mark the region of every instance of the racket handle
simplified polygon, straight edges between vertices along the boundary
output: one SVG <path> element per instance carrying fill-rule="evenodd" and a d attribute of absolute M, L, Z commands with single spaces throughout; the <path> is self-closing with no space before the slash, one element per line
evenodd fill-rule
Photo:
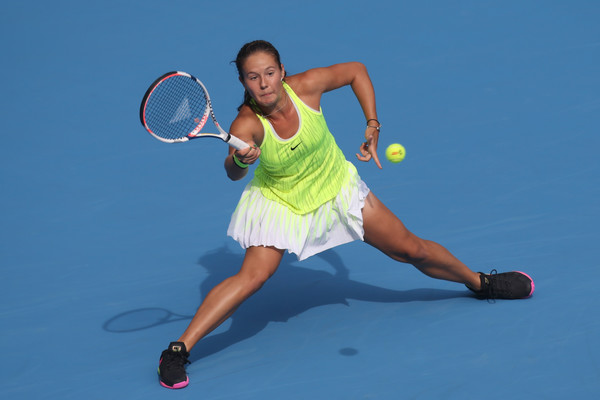
<path fill-rule="evenodd" d="M 245 142 L 232 135 L 230 135 L 228 140 L 227 141 L 228 144 L 238 150 L 241 150 L 246 148 L 250 146 Z"/>

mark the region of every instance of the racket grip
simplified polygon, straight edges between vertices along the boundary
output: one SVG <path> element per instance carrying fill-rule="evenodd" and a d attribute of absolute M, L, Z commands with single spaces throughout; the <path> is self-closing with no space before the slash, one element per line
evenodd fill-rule
<path fill-rule="evenodd" d="M 230 135 L 228 140 L 227 141 L 228 144 L 238 150 L 241 150 L 246 148 L 250 146 L 245 142 L 232 135 Z"/>

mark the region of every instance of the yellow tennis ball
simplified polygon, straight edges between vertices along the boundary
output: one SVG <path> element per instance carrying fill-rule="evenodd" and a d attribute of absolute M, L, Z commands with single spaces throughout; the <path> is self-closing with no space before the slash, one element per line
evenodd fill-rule
<path fill-rule="evenodd" d="M 385 153 L 388 160 L 393 163 L 398 163 L 402 161 L 405 157 L 406 153 L 405 149 L 401 144 L 395 143 L 388 146 Z"/>

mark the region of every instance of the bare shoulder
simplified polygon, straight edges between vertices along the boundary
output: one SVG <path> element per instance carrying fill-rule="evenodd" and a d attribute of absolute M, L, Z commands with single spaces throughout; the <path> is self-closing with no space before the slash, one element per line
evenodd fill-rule
<path fill-rule="evenodd" d="M 323 86 L 320 82 L 320 72 L 321 68 L 315 68 L 285 78 L 285 82 L 289 85 L 296 95 L 306 104 L 317 111 L 320 107 L 320 103 L 323 92 L 324 94 Z"/>
<path fill-rule="evenodd" d="M 316 93 L 321 92 L 319 86 L 320 71 L 323 68 L 315 68 L 285 78 L 286 83 L 294 90 L 294 92 L 300 96 L 312 95 Z"/>
<path fill-rule="evenodd" d="M 355 77 L 366 70 L 365 66 L 359 62 L 346 62 L 323 67 L 313 68 L 301 73 L 286 78 L 286 81 L 299 96 L 320 96 L 326 92 L 337 89 L 343 86 L 350 85 Z"/>
<path fill-rule="evenodd" d="M 230 129 L 231 134 L 246 142 L 253 142 L 260 146 L 264 136 L 264 129 L 260 121 L 252 109 L 246 105 L 244 105 L 239 112 L 237 116 L 232 123 Z"/>

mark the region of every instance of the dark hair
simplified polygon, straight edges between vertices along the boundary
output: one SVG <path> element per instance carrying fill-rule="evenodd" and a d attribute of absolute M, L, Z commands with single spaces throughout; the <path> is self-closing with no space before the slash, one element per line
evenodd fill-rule
<path fill-rule="evenodd" d="M 280 54 L 276 48 L 269 42 L 262 40 L 256 40 L 251 42 L 244 44 L 238 53 L 235 62 L 239 77 L 243 80 L 243 73 L 242 71 L 243 65 L 247 58 L 257 52 L 263 52 L 273 56 L 279 66 L 281 66 Z M 243 103 L 238 107 L 238 111 L 245 105 L 251 106 L 251 97 L 245 89 Z"/>

